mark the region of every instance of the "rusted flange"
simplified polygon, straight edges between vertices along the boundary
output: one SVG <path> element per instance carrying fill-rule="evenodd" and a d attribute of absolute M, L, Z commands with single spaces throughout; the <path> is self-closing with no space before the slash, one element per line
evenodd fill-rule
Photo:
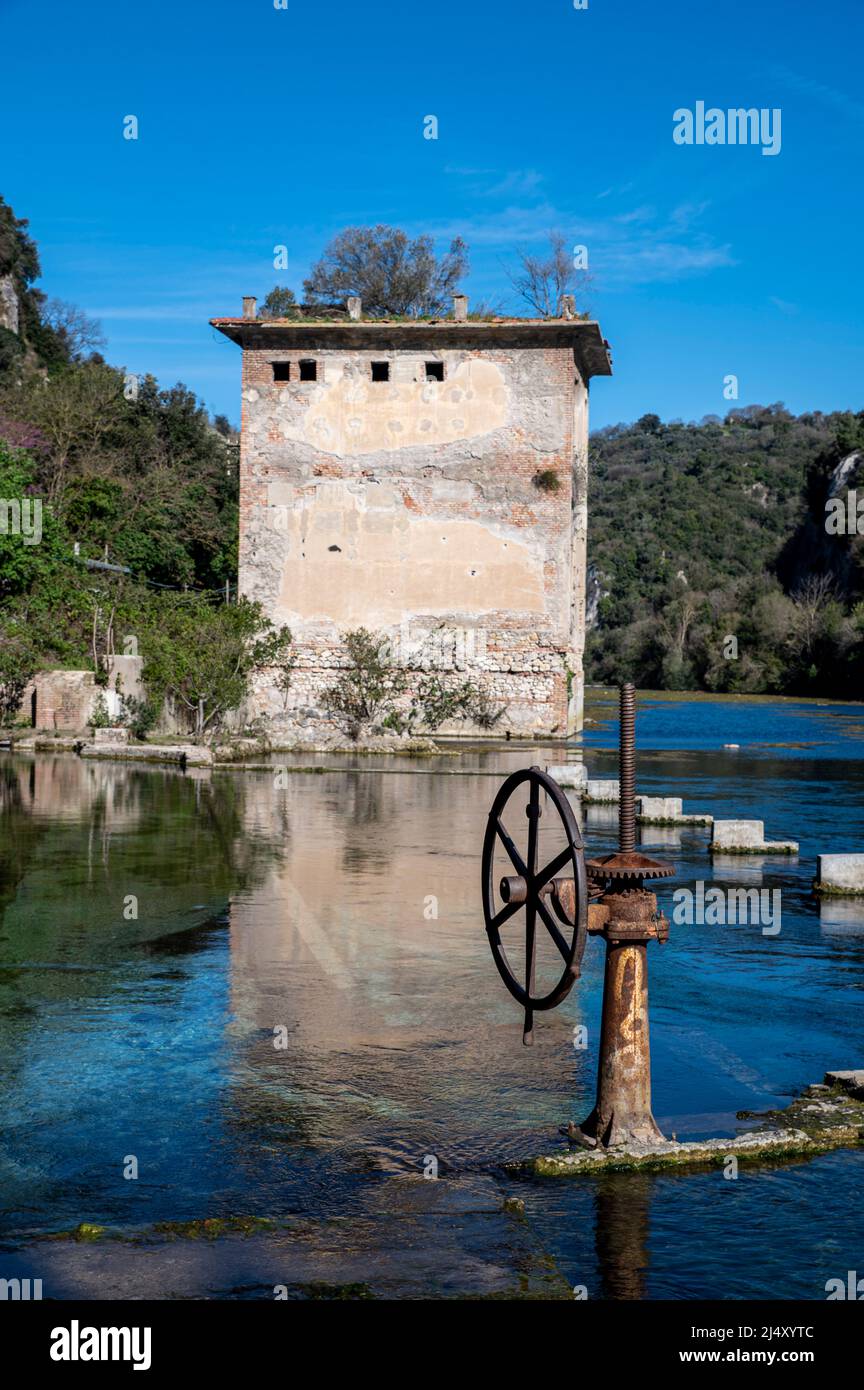
<path fill-rule="evenodd" d="M 657 940 L 664 943 L 669 937 L 669 921 L 657 908 L 657 899 L 655 893 L 642 889 L 605 894 L 602 905 L 607 908 L 609 916 L 604 930 L 608 939 L 615 941 Z"/>

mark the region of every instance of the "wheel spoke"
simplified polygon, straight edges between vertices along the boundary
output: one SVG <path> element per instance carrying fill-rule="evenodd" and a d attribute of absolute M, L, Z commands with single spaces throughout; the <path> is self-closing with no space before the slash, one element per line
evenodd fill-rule
<path fill-rule="evenodd" d="M 496 831 L 508 854 L 514 867 L 519 875 L 528 878 L 528 870 L 513 841 L 499 818 L 496 822 Z"/>
<path fill-rule="evenodd" d="M 511 902 L 502 908 L 491 921 L 487 929 L 488 932 L 496 931 L 511 917 L 518 911 L 523 904 Z"/>
<path fill-rule="evenodd" d="M 525 990 L 529 997 L 533 995 L 535 978 L 536 930 L 536 915 L 534 903 L 530 902 L 526 906 L 526 929 Z"/>
<path fill-rule="evenodd" d="M 564 960 L 570 962 L 571 949 L 542 900 L 537 899 L 537 908 L 542 920 Z"/>
<path fill-rule="evenodd" d="M 569 847 L 563 850 L 542 869 L 535 877 L 532 885 L 534 891 L 538 891 L 546 882 L 557 874 L 560 869 L 564 867 L 570 862 L 572 852 Z"/>
<path fill-rule="evenodd" d="M 536 929 L 536 896 L 531 893 L 526 904 L 526 914 L 525 989 L 529 998 L 533 996 L 535 979 Z M 539 803 L 539 790 L 537 781 L 532 778 L 530 786 L 530 797 L 527 809 L 528 823 L 527 873 L 533 877 L 536 873 L 539 830 L 539 821 L 541 810 Z"/>

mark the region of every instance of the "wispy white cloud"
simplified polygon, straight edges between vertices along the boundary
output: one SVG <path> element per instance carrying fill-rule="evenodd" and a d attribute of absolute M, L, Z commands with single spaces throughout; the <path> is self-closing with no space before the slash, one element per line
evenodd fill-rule
<path fill-rule="evenodd" d="M 649 205 L 643 205 L 626 212 L 616 215 L 614 221 L 623 225 L 640 222 L 648 222 L 656 219 L 656 209 Z"/>
<path fill-rule="evenodd" d="M 658 282 L 673 282 L 736 264 L 730 243 L 716 241 L 709 233 L 697 230 L 694 225 L 707 208 L 707 203 L 681 204 L 665 215 L 645 205 L 597 219 L 568 212 L 545 200 L 530 206 L 513 203 L 496 213 L 488 212 L 426 228 L 444 241 L 461 234 L 472 248 L 514 251 L 523 247 L 541 246 L 551 229 L 558 230 L 575 244 L 588 246 L 590 267 L 597 289 L 618 289 Z"/>
<path fill-rule="evenodd" d="M 687 202 L 677 206 L 670 215 L 670 222 L 683 231 L 688 229 L 702 216 L 709 206 L 709 201 Z"/>
<path fill-rule="evenodd" d="M 510 171 L 496 184 L 484 191 L 486 197 L 515 197 L 528 196 L 535 192 L 543 180 L 543 176 L 537 170 L 531 169 Z"/>
<path fill-rule="evenodd" d="M 493 168 L 479 168 L 451 165 L 447 164 L 444 168 L 444 174 L 466 177 L 476 177 L 492 175 L 496 172 Z"/>
<path fill-rule="evenodd" d="M 802 96 L 807 97 L 842 111 L 846 116 L 859 121 L 864 121 L 864 103 L 842 90 L 820 82 L 780 65 L 774 65 L 768 69 L 769 77 Z"/>
<path fill-rule="evenodd" d="M 776 296 L 769 296 L 769 302 L 781 312 L 788 316 L 796 315 L 799 311 L 799 306 L 792 302 L 788 301 Z"/>

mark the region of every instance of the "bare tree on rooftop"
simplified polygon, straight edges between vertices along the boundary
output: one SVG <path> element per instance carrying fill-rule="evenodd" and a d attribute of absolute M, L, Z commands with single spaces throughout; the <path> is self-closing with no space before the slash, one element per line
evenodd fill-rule
<path fill-rule="evenodd" d="M 424 235 L 411 240 L 401 229 L 380 225 L 373 227 L 348 227 L 332 239 L 304 282 L 304 292 L 310 304 L 331 304 L 351 296 L 361 297 L 364 316 L 378 317 L 442 315 L 450 311 L 452 295 L 468 270 L 467 246 L 460 238 L 454 238 L 446 254 L 436 258 L 432 237 Z"/>
<path fill-rule="evenodd" d="M 523 250 L 518 251 L 519 269 L 515 271 L 507 270 L 507 275 L 514 289 L 540 317 L 549 318 L 558 316 L 561 295 L 585 291 L 590 283 L 588 272 L 575 267 L 571 251 L 562 233 L 550 230 L 547 237 L 549 249 L 548 255 L 533 255 Z"/>

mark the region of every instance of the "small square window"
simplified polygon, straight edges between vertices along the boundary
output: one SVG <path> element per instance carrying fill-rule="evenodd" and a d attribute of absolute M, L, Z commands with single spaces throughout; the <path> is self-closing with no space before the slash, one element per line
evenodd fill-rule
<path fill-rule="evenodd" d="M 444 381 L 444 363 L 436 361 L 425 362 L 425 377 L 426 381 Z"/>
<path fill-rule="evenodd" d="M 373 382 L 385 382 L 390 380 L 390 363 L 386 361 L 373 361 L 371 364 L 371 378 Z"/>
<path fill-rule="evenodd" d="M 282 382 L 291 380 L 291 366 L 290 362 L 272 362 L 273 378 L 274 382 Z"/>
<path fill-rule="evenodd" d="M 299 364 L 300 376 L 300 381 L 317 381 L 317 362 L 314 360 L 301 360 Z"/>

